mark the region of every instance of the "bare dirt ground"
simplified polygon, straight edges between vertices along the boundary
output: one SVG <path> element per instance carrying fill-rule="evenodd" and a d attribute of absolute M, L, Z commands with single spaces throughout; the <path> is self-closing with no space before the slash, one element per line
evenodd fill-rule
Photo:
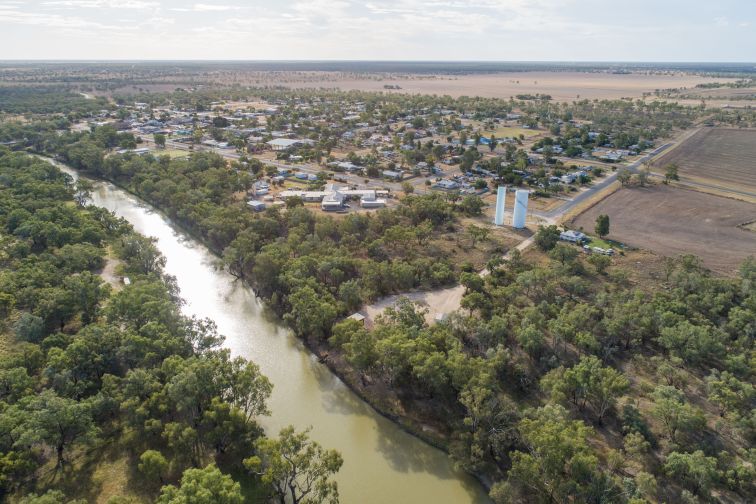
<path fill-rule="evenodd" d="M 116 290 L 120 290 L 123 286 L 120 276 L 116 274 L 117 267 L 121 264 L 120 260 L 109 255 L 106 259 L 105 265 L 100 275 L 102 278 Z"/>
<path fill-rule="evenodd" d="M 465 287 L 461 285 L 456 285 L 445 289 L 430 291 L 421 291 L 389 296 L 381 299 L 370 305 L 365 306 L 361 311 L 367 318 L 370 323 L 374 322 L 377 316 L 383 313 L 386 308 L 395 306 L 398 301 L 404 297 L 408 298 L 422 307 L 427 309 L 426 317 L 426 322 L 430 324 L 434 322 L 436 316 L 440 314 L 448 314 L 458 309 L 465 291 Z"/>
<path fill-rule="evenodd" d="M 707 108 L 752 108 L 756 100 L 756 87 L 736 88 L 729 88 L 726 87 L 710 89 L 696 88 L 688 89 L 671 99 L 681 105 L 692 106 L 699 106 L 703 100 Z"/>
<path fill-rule="evenodd" d="M 613 74 L 573 72 L 512 72 L 508 73 L 465 75 L 394 79 L 389 76 L 382 79 L 365 79 L 353 76 L 341 76 L 324 73 L 321 79 L 310 78 L 303 80 L 291 79 L 278 85 L 295 88 L 336 88 L 348 90 L 387 91 L 384 86 L 398 86 L 402 89 L 389 92 L 448 95 L 458 97 L 463 95 L 472 96 L 507 98 L 522 94 L 547 94 L 557 101 L 571 101 L 581 98 L 611 99 L 625 97 L 641 97 L 644 92 L 650 93 L 657 89 L 691 88 L 700 83 L 711 82 L 712 78 L 690 75 Z"/>
<path fill-rule="evenodd" d="M 743 228 L 744 224 L 756 220 L 756 205 L 749 203 L 671 186 L 654 186 L 619 190 L 574 219 L 573 227 L 593 230 L 596 218 L 600 213 L 609 215 L 611 223 L 610 238 L 623 242 L 631 246 L 645 249 L 668 256 L 690 253 L 699 256 L 707 267 L 717 272 L 729 275 L 734 274 L 742 262 L 750 255 L 756 255 L 756 233 Z"/>
<path fill-rule="evenodd" d="M 701 88 L 689 90 L 681 94 L 681 96 L 698 99 L 702 98 L 706 99 L 723 100 L 731 99 L 736 100 L 751 100 L 756 94 L 756 87 L 732 88 L 724 87 L 722 88 L 715 88 L 709 89 Z"/>
<path fill-rule="evenodd" d="M 654 165 L 658 170 L 670 163 L 676 163 L 679 167 L 679 175 L 683 178 L 689 178 L 694 181 L 709 182 L 726 187 L 756 192 L 756 129 L 703 128 L 690 137 L 686 141 L 657 160 Z"/>
<path fill-rule="evenodd" d="M 756 101 L 741 99 L 739 100 L 705 100 L 705 105 L 707 109 L 731 108 L 738 109 L 751 109 Z M 701 99 L 685 98 L 680 99 L 672 98 L 665 101 L 672 101 L 682 106 L 695 107 L 700 106 L 702 102 Z"/>
<path fill-rule="evenodd" d="M 395 306 L 400 299 L 405 297 L 416 303 L 427 310 L 425 317 L 427 324 L 434 324 L 438 315 L 445 316 L 459 309 L 465 292 L 465 286 L 459 285 L 450 287 L 427 291 L 416 291 L 388 296 L 362 307 L 360 313 L 366 316 L 368 325 L 372 325 L 377 317 L 383 313 L 386 308 Z M 533 233 L 530 229 L 516 230 L 504 226 L 499 228 L 495 227 L 491 228 L 497 240 L 501 240 L 507 243 L 507 250 L 504 255 L 505 259 L 512 249 L 516 248 L 521 251 L 525 250 L 533 241 Z M 489 270 L 482 268 L 482 264 L 478 264 L 481 276 L 487 275 Z"/>

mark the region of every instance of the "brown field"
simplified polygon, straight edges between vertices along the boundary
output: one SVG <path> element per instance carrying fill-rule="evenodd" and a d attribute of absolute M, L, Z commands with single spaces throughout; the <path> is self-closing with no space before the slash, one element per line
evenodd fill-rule
<path fill-rule="evenodd" d="M 574 219 L 573 225 L 592 232 L 596 218 L 600 213 L 609 215 L 611 224 L 609 237 L 633 247 L 642 248 L 667 256 L 689 253 L 699 256 L 707 267 L 720 273 L 732 275 L 747 256 L 756 255 L 756 234 L 740 226 L 756 219 L 756 205 L 736 200 L 670 186 L 654 186 L 645 188 L 622 189 L 611 195 Z"/>
<path fill-rule="evenodd" d="M 457 97 L 461 95 L 506 98 L 520 94 L 549 94 L 556 101 L 571 101 L 580 98 L 611 99 L 625 97 L 641 97 L 644 92 L 652 92 L 657 89 L 682 88 L 691 88 L 700 83 L 711 82 L 711 78 L 683 74 L 675 75 L 618 74 L 574 72 L 511 72 L 506 73 L 451 76 L 445 75 L 402 78 L 363 78 L 323 73 L 321 79 L 315 79 L 311 74 L 307 80 L 292 79 L 278 84 L 283 86 L 297 88 L 336 88 L 350 90 L 384 91 L 384 85 L 399 85 L 401 89 L 394 92 L 447 95 Z"/>
<path fill-rule="evenodd" d="M 723 99 L 721 100 L 705 100 L 706 109 L 719 109 L 724 107 L 738 109 L 751 109 L 756 101 L 743 99 L 739 100 L 731 100 Z M 695 107 L 700 106 L 702 102 L 701 99 L 685 98 L 680 99 L 676 98 L 666 99 L 682 106 Z"/>
<path fill-rule="evenodd" d="M 711 99 L 719 100 L 723 99 L 746 100 L 748 101 L 753 99 L 756 94 L 756 87 L 732 88 L 722 87 L 724 88 L 717 88 L 707 89 L 703 88 L 688 90 L 680 95 L 684 97 Z"/>
<path fill-rule="evenodd" d="M 715 128 L 703 128 L 654 163 L 658 170 L 670 163 L 678 164 L 680 177 L 699 182 L 710 182 L 717 185 L 743 191 L 756 193 L 756 130 Z"/>

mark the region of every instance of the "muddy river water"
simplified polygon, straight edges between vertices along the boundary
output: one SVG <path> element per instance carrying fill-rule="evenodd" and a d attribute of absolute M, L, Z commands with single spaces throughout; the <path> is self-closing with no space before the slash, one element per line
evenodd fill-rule
<path fill-rule="evenodd" d="M 311 436 L 326 447 L 340 450 L 345 462 L 337 477 L 342 503 L 381 504 L 425 503 L 440 504 L 489 502 L 480 483 L 464 473 L 455 470 L 446 454 L 410 435 L 377 413 L 357 396 L 310 353 L 283 324 L 267 311 L 251 290 L 217 266 L 218 259 L 205 247 L 184 233 L 162 214 L 132 195 L 108 183 L 96 182 L 92 197 L 94 205 L 106 208 L 130 222 L 139 233 L 157 238 L 157 245 L 166 258 L 166 272 L 176 277 L 185 304 L 184 313 L 212 319 L 226 338 L 224 344 L 234 353 L 256 362 L 275 386 L 269 404 L 273 415 L 259 419 L 269 435 L 275 435 L 281 427 L 291 424 L 300 429 L 312 426 Z M 75 170 L 59 164 L 61 169 L 77 178 Z"/>

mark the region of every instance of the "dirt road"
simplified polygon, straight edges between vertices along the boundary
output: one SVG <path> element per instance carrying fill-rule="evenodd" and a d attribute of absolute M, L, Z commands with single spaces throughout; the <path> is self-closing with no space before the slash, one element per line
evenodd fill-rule
<path fill-rule="evenodd" d="M 389 296 L 363 307 L 360 312 L 367 317 L 369 323 L 373 322 L 377 316 L 386 308 L 394 305 L 403 295 L 429 309 L 425 319 L 429 324 L 434 323 L 437 316 L 450 313 L 459 309 L 465 288 L 459 285 L 458 286 L 430 291 L 414 292 Z M 616 171 L 603 180 L 577 196 L 567 201 L 562 205 L 550 211 L 544 212 L 530 211 L 532 215 L 539 217 L 548 223 L 558 223 L 560 219 L 576 206 L 605 190 L 615 182 L 617 177 Z M 674 141 L 666 143 L 634 162 L 624 167 L 634 172 L 644 163 L 658 156 L 674 145 L 684 140 L 690 133 L 685 133 Z M 534 241 L 534 237 L 530 237 L 514 247 L 521 251 L 528 248 Z M 483 276 L 488 274 L 488 270 L 484 270 L 479 273 Z M 503 258 L 508 258 L 508 252 Z"/>
<path fill-rule="evenodd" d="M 381 314 L 386 308 L 394 306 L 403 296 L 428 309 L 426 316 L 426 323 L 431 324 L 436 322 L 438 316 L 446 315 L 459 309 L 466 289 L 461 284 L 451 287 L 430 291 L 417 291 L 385 297 L 374 303 L 363 307 L 360 312 L 367 317 L 369 323 L 373 323 L 377 316 Z M 519 244 L 515 248 L 522 251 L 529 247 L 535 239 L 531 236 Z M 481 277 L 489 274 L 489 270 L 485 269 L 480 272 Z M 509 252 L 503 256 L 506 260 L 509 256 Z"/>

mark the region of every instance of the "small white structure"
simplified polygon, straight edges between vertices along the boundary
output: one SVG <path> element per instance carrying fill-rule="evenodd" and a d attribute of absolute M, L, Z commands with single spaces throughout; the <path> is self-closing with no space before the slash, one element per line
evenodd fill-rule
<path fill-rule="evenodd" d="M 573 173 L 569 173 L 569 174 L 562 175 L 560 179 L 562 183 L 567 184 L 572 184 L 577 179 L 577 175 Z"/>
<path fill-rule="evenodd" d="M 434 187 L 438 188 L 438 189 L 450 191 L 459 189 L 460 186 L 459 183 L 453 180 L 444 179 L 437 182 Z"/>
<path fill-rule="evenodd" d="M 301 146 L 303 142 L 297 139 L 280 138 L 276 138 L 265 143 L 275 151 L 283 151 L 300 146 Z"/>
<path fill-rule="evenodd" d="M 384 199 L 377 199 L 374 191 L 370 193 L 363 194 L 360 200 L 360 204 L 362 208 L 381 208 L 385 206 L 386 202 Z"/>
<path fill-rule="evenodd" d="M 560 240 L 566 241 L 574 243 L 579 243 L 583 242 L 587 240 L 587 236 L 583 233 L 578 231 L 568 230 L 560 233 Z"/>
<path fill-rule="evenodd" d="M 404 174 L 400 171 L 388 170 L 383 170 L 381 175 L 385 178 L 398 181 L 402 180 Z"/>
<path fill-rule="evenodd" d="M 256 196 L 260 196 L 268 194 L 269 190 L 269 186 L 268 184 L 264 182 L 259 181 L 255 183 L 254 188 L 254 193 Z"/>
<path fill-rule="evenodd" d="M 529 194 L 529 191 L 525 190 L 517 190 L 515 194 L 515 202 L 513 216 L 513 228 L 521 229 L 525 227 Z"/>
<path fill-rule="evenodd" d="M 501 227 L 504 223 L 504 219 L 506 196 L 506 186 L 499 186 L 497 190 L 497 197 L 495 215 L 494 220 L 494 224 Z"/>
<path fill-rule="evenodd" d="M 590 251 L 590 252 L 599 254 L 603 255 L 612 256 L 614 255 L 614 251 L 612 248 L 604 249 L 600 247 L 589 247 Z"/>
<path fill-rule="evenodd" d="M 339 211 L 343 209 L 344 205 L 344 200 L 345 198 L 343 194 L 337 191 L 332 192 L 323 197 L 321 204 L 321 209 L 324 211 Z"/>
<path fill-rule="evenodd" d="M 308 202 L 322 201 L 323 198 L 329 193 L 325 191 L 313 191 L 291 190 L 284 190 L 279 193 L 279 197 L 284 200 L 289 198 L 296 197 L 301 198 L 303 201 Z"/>
<path fill-rule="evenodd" d="M 257 200 L 251 200 L 247 202 L 247 204 L 250 208 L 256 212 L 260 212 L 265 210 L 266 206 L 264 202 Z"/>
<path fill-rule="evenodd" d="M 116 152 L 119 154 L 124 154 L 129 153 L 141 156 L 145 155 L 150 153 L 150 149 L 146 147 L 142 147 L 144 148 L 128 149 L 121 149 Z"/>

